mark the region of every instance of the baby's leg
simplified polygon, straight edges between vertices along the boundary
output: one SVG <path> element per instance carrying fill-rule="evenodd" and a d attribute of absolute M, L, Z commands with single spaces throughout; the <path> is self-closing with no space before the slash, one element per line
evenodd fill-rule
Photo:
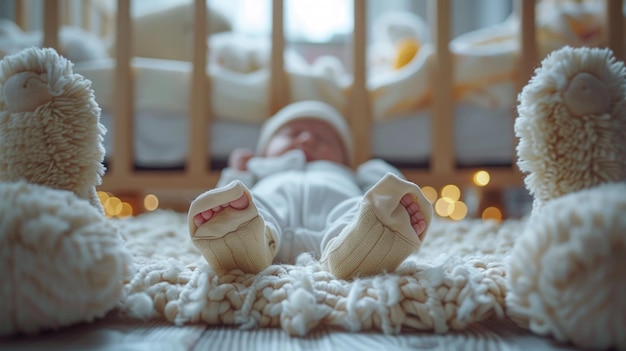
<path fill-rule="evenodd" d="M 357 214 L 338 236 L 331 240 L 323 251 L 322 260 L 323 267 L 339 278 L 345 279 L 357 276 L 372 275 L 395 270 L 409 255 L 420 248 L 425 236 L 432 217 L 432 206 L 425 197 L 417 185 L 401 179 L 392 174 L 388 174 L 365 194 L 359 205 Z"/>
<path fill-rule="evenodd" d="M 235 269 L 239 269 L 246 273 L 256 274 L 269 266 L 273 261 L 276 251 L 276 241 L 274 235 L 266 226 L 251 198 L 249 191 L 241 182 L 235 181 L 223 187 L 211 190 L 202 194 L 195 199 L 190 206 L 188 217 L 189 230 L 193 243 L 201 252 L 210 265 L 218 272 L 223 273 Z"/>

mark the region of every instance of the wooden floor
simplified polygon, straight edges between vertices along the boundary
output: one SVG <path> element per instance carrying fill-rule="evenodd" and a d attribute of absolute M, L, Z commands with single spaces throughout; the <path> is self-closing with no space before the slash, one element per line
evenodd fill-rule
<path fill-rule="evenodd" d="M 349 350 L 353 351 L 360 350 L 474 350 L 479 351 L 538 350 L 577 350 L 571 346 L 559 344 L 550 339 L 534 335 L 516 326 L 511 321 L 494 319 L 481 322 L 462 332 L 454 332 L 442 335 L 424 332 L 414 332 L 397 335 L 386 335 L 379 333 L 353 333 L 325 328 L 319 328 L 306 337 L 292 337 L 280 329 L 266 329 L 244 330 L 228 327 L 208 327 L 204 325 L 189 325 L 178 327 L 163 322 L 147 321 L 130 321 L 118 320 L 114 317 L 110 317 L 96 323 L 81 325 L 54 333 L 50 333 L 35 337 L 25 337 L 6 339 L 0 339 L 0 350 L 116 350 L 144 351 L 241 350 L 251 351 L 312 350 L 316 351 Z"/>

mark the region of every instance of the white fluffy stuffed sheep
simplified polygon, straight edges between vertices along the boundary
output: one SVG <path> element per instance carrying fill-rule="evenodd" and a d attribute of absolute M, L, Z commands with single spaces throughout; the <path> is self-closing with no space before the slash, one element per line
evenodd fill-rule
<path fill-rule="evenodd" d="M 626 70 L 623 62 L 617 61 L 609 49 L 565 47 L 547 56 L 520 95 L 515 131 L 518 138 L 518 166 L 526 174 L 525 185 L 534 197 L 533 210 L 525 231 L 515 244 L 511 254 L 508 274 L 509 290 L 506 301 L 509 315 L 519 324 L 539 334 L 549 335 L 562 342 L 569 342 L 581 347 L 599 349 L 611 348 L 626 349 L 626 215 Z"/>
<path fill-rule="evenodd" d="M 105 130 L 99 122 L 100 110 L 95 101 L 90 82 L 72 71 L 72 64 L 51 49 L 29 48 L 0 60 L 0 200 L 0 280 L 2 284 L 0 291 L 0 336 L 54 329 L 100 317 L 116 306 L 123 294 L 123 280 L 127 278 L 131 268 L 131 258 L 116 227 L 105 219 L 95 188 L 100 182 L 104 170 L 102 163 L 104 152 L 101 142 Z"/>

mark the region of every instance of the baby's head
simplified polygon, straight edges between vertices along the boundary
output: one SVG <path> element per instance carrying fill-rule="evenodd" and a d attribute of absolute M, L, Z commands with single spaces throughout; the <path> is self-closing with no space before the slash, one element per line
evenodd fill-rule
<path fill-rule="evenodd" d="M 257 154 L 266 157 L 274 157 L 294 149 L 301 149 L 305 154 L 308 161 L 324 160 L 331 161 L 350 166 L 353 156 L 353 149 L 351 132 L 344 118 L 338 111 L 328 104 L 317 101 L 301 101 L 286 106 L 265 122 L 262 127 L 257 145 Z"/>

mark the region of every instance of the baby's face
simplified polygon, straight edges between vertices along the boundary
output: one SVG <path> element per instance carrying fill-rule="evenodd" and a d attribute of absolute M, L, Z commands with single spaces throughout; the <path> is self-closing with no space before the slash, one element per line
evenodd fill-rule
<path fill-rule="evenodd" d="M 273 157 L 281 155 L 290 150 L 298 149 L 304 152 L 307 162 L 321 160 L 325 160 L 343 164 L 347 164 L 346 152 L 344 148 L 341 140 L 334 128 L 322 121 L 311 119 L 300 119 L 289 122 L 276 131 L 269 141 L 265 153 L 265 157 Z"/>

